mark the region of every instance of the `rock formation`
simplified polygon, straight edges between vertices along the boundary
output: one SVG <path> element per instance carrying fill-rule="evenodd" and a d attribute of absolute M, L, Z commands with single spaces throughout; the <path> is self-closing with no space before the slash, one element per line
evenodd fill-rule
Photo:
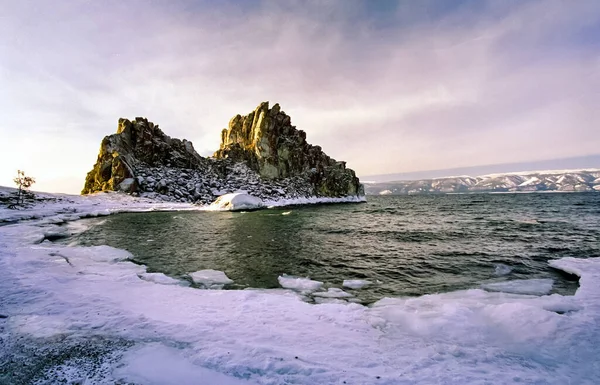
<path fill-rule="evenodd" d="M 289 116 L 282 112 L 277 104 L 269 110 L 268 103 L 262 103 L 255 111 L 244 117 L 238 115 L 230 121 L 229 129 L 223 130 L 221 146 L 213 158 L 204 158 L 198 155 L 189 141 L 170 138 L 156 125 L 144 118 L 138 118 L 134 120 L 120 119 L 116 134 L 106 136 L 102 141 L 96 164 L 87 176 L 82 194 L 117 190 L 157 199 L 173 201 L 188 201 L 207 204 L 224 194 L 242 190 L 260 198 L 274 200 L 285 198 L 316 197 L 341 197 L 365 194 L 353 170 L 345 168 L 345 162 L 337 162 L 324 154 L 320 147 L 307 144 L 305 133 L 292 126 Z"/>
<path fill-rule="evenodd" d="M 263 102 L 254 111 L 245 116 L 236 115 L 229 123 L 229 128 L 222 131 L 220 148 L 215 154 L 215 158 L 228 158 L 237 162 L 244 161 L 263 178 L 270 179 L 284 178 L 301 175 L 311 182 L 314 187 L 314 196 L 337 196 L 358 195 L 360 188 L 360 183 L 353 170 L 347 169 L 344 162 L 338 162 L 326 155 L 319 146 L 312 146 L 306 142 L 306 133 L 292 126 L 290 117 L 280 110 L 280 106 L 276 103 L 270 110 L 268 102 Z"/>
<path fill-rule="evenodd" d="M 109 190 L 122 190 L 128 192 L 133 192 L 137 190 L 136 170 L 140 165 L 151 166 L 162 166 L 182 168 L 197 168 L 202 164 L 203 158 L 198 155 L 194 149 L 192 143 L 186 140 L 173 139 L 163 133 L 159 127 L 146 119 L 137 117 L 134 121 L 121 118 L 118 123 L 117 133 L 106 137 L 102 141 L 97 161 L 92 170 L 87 175 L 84 188 L 81 194 Z"/>

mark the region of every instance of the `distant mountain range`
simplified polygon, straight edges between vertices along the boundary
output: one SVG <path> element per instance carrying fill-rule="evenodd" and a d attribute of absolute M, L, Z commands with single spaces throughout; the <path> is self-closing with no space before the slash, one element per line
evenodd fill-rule
<path fill-rule="evenodd" d="M 517 192 L 546 192 L 551 191 L 574 192 L 585 192 L 600 191 L 600 169 L 586 169 L 584 170 L 559 170 L 537 171 L 517 172 L 485 175 L 473 177 L 469 176 L 456 176 L 407 181 L 378 182 L 364 182 L 366 195 L 395 195 L 418 194 L 461 193 Z"/>

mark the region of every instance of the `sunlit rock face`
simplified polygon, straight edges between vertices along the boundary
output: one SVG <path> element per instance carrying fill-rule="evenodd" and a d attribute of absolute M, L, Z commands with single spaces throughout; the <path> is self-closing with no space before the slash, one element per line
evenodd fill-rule
<path fill-rule="evenodd" d="M 191 142 L 185 140 L 174 139 L 164 134 L 158 126 L 144 118 L 138 118 L 132 121 L 121 118 L 118 123 L 117 133 L 106 137 L 102 141 L 97 161 L 92 170 L 87 175 L 82 194 L 99 191 L 114 190 L 122 190 L 128 192 L 135 192 L 138 188 L 135 170 L 141 166 L 161 166 L 181 168 L 199 168 L 205 160 L 196 153 Z"/>
<path fill-rule="evenodd" d="M 320 147 L 307 144 L 304 133 L 291 126 L 290 119 L 277 105 L 270 109 L 267 103 L 262 103 L 254 112 L 244 117 L 238 115 L 231 120 L 229 129 L 223 131 L 221 147 L 212 158 L 203 158 L 195 151 L 191 142 L 168 137 L 158 126 L 144 118 L 119 119 L 117 133 L 104 137 L 96 163 L 87 176 L 82 194 L 104 191 L 121 191 L 167 201 L 195 202 L 202 204 L 212 203 L 219 196 L 240 191 L 265 200 L 317 197 L 342 197 L 365 194 L 353 170 L 345 168 L 345 162 L 337 162 L 323 153 Z"/>
<path fill-rule="evenodd" d="M 362 194 L 361 185 L 353 170 L 346 168 L 345 162 L 338 162 L 325 154 L 319 146 L 310 145 L 306 140 L 306 133 L 292 125 L 290 117 L 281 110 L 278 104 L 269 109 L 269 102 L 263 102 L 252 112 L 245 116 L 237 115 L 229 122 L 229 128 L 222 131 L 220 149 L 215 153 L 215 157 L 221 159 L 227 158 L 236 161 L 244 161 L 264 179 L 277 179 L 295 176 L 301 176 L 312 183 L 315 196 L 342 196 Z"/>

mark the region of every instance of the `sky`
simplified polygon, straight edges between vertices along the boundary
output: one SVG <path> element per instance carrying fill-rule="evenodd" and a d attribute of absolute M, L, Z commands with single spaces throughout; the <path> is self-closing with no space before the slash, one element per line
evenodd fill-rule
<path fill-rule="evenodd" d="M 299 129 L 306 131 L 308 142 L 320 145 L 329 156 L 344 161 L 361 176 L 538 161 L 600 154 L 600 0 L 396 1 L 380 0 L 298 1 L 294 0 L 194 1 L 90 1 L 0 0 L 0 185 L 11 185 L 18 168 L 37 179 L 34 190 L 78 193 L 96 159 L 101 139 L 116 131 L 118 118 L 147 117 L 172 137 L 191 139 L 200 155 L 209 155 L 219 148 L 220 131 L 234 115 L 250 113 L 261 101 L 278 102 Z"/>

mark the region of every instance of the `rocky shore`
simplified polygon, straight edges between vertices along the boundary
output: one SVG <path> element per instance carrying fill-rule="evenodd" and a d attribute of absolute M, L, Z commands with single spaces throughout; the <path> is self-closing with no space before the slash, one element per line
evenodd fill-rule
<path fill-rule="evenodd" d="M 345 162 L 339 162 L 326 155 L 319 146 L 313 146 L 306 142 L 306 133 L 291 125 L 291 118 L 283 112 L 277 103 L 270 109 L 268 102 L 263 102 L 247 116 L 236 115 L 229 123 L 229 128 L 222 131 L 220 148 L 213 157 L 204 158 L 195 151 L 192 142 L 169 137 L 156 125 L 145 118 L 119 119 L 117 133 L 103 138 L 97 160 L 92 170 L 87 175 L 82 195 L 102 191 L 120 191 L 139 196 L 165 201 L 208 204 L 224 194 L 241 191 L 264 200 L 292 199 L 321 197 L 326 198 L 360 197 L 364 195 L 364 190 L 353 170 L 347 168 Z"/>

